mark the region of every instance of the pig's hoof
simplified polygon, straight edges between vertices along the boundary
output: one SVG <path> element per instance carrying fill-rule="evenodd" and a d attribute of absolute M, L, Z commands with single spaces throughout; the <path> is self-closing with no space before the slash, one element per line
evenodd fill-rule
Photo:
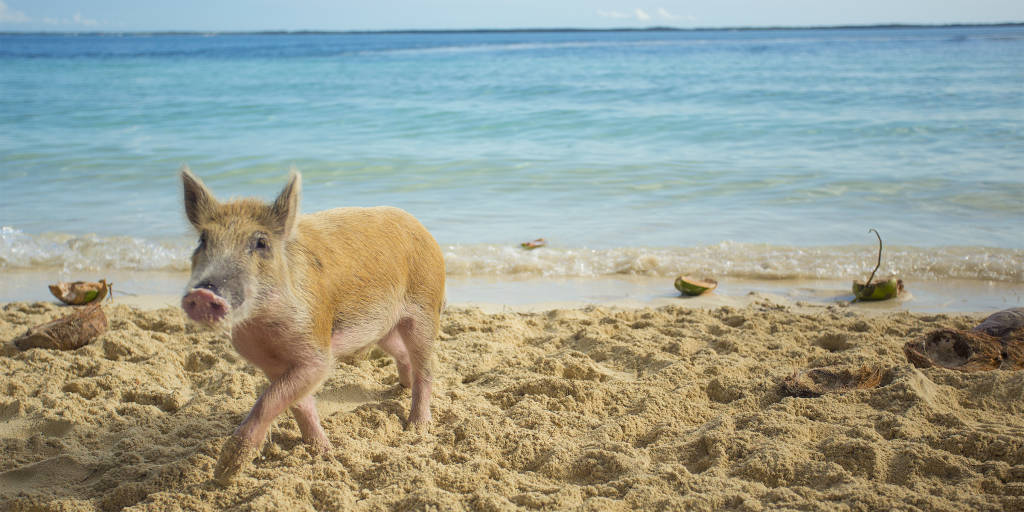
<path fill-rule="evenodd" d="M 406 423 L 405 430 L 420 433 L 427 433 L 429 428 L 429 424 L 431 420 L 429 413 L 424 416 L 411 416 Z"/>
<path fill-rule="evenodd" d="M 258 446 L 248 441 L 236 436 L 232 436 L 225 444 L 218 459 L 214 472 L 214 480 L 222 485 L 226 485 L 246 466 L 257 456 L 259 450 Z"/>
<path fill-rule="evenodd" d="M 326 437 L 322 439 L 315 439 L 306 441 L 311 451 L 316 454 L 325 454 L 330 452 L 333 447 L 330 441 Z"/>

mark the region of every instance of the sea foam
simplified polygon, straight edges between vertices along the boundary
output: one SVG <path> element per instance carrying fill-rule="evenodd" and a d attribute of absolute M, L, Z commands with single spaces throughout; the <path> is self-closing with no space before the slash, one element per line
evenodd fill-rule
<path fill-rule="evenodd" d="M 192 249 L 189 241 L 182 240 L 156 241 L 124 236 L 114 237 L 101 237 L 93 234 L 77 235 L 54 233 L 31 235 L 5 225 L 0 230 L 0 269 L 60 268 L 65 271 L 114 269 L 125 270 L 187 270 L 189 266 L 188 256 Z"/>
<path fill-rule="evenodd" d="M 531 277 L 673 276 L 683 274 L 698 276 L 758 279 L 865 279 L 877 260 L 876 247 L 867 245 L 821 246 L 808 247 L 727 242 L 689 247 L 626 247 L 603 249 L 551 246 L 529 251 L 515 245 L 480 244 L 442 245 L 449 276 L 510 278 Z M 0 229 L 0 269 L 25 269 L 58 268 L 66 271 L 129 270 L 187 271 L 194 241 L 190 239 L 153 240 L 131 237 L 107 237 L 56 233 L 27 234 L 9 226 Z M 1024 283 L 1024 250 L 965 246 L 924 247 L 896 246 L 885 248 L 879 275 L 896 275 L 907 279 L 934 280 L 947 278 Z"/>

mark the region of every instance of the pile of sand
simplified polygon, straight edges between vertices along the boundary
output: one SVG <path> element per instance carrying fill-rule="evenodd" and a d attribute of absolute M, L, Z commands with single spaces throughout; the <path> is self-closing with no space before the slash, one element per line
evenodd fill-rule
<path fill-rule="evenodd" d="M 738 509 L 833 509 L 1024 510 L 1024 371 L 965 374 L 943 369 L 914 370 L 903 358 L 901 345 L 936 327 L 969 328 L 981 317 L 894 313 L 868 317 L 838 308 L 803 314 L 766 303 L 707 311 L 676 307 L 622 311 L 599 309 L 486 315 L 478 310 L 450 310 L 443 316 L 433 408 L 434 422 L 427 434 L 402 430 L 410 395 L 398 385 L 393 362 L 377 350 L 362 361 L 342 362 L 318 396 L 325 428 L 336 449 L 326 456 L 309 453 L 291 416 L 280 417 L 260 460 L 226 489 L 210 481 L 220 445 L 250 409 L 266 380 L 236 355 L 224 335 L 187 324 L 179 310 L 142 311 L 123 306 L 106 306 L 112 329 L 77 351 L 17 350 L 9 341 L 30 326 L 58 316 L 65 310 L 46 303 L 12 303 L 0 316 L 0 510 L 271 510 Z M 868 364 L 886 369 L 880 388 L 814 398 L 784 397 L 778 382 L 795 370 L 833 364 Z"/>

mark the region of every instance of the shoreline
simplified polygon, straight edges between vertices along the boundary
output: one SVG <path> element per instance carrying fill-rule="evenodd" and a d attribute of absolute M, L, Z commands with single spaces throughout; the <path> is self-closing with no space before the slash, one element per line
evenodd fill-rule
<path fill-rule="evenodd" d="M 670 277 L 621 276 L 544 278 L 449 277 L 447 283 L 447 302 L 449 307 L 477 307 L 488 312 L 520 311 L 533 312 L 560 309 L 576 309 L 593 306 L 627 309 L 676 305 L 691 308 L 743 307 L 754 303 L 766 301 L 803 311 L 813 311 L 833 306 L 870 314 L 902 311 L 925 313 L 982 313 L 1024 306 L 1024 288 L 1016 283 L 954 279 L 939 281 L 911 281 L 906 284 L 907 293 L 895 300 L 870 303 L 851 303 L 850 282 L 838 280 L 790 279 L 770 280 L 724 278 L 714 292 L 696 297 L 683 297 L 674 289 Z M 94 271 L 67 273 L 57 270 L 8 270 L 0 271 L 0 303 L 32 301 L 55 301 L 46 285 L 60 281 L 105 279 L 114 285 L 114 302 L 150 309 L 178 305 L 188 273 L 168 271 Z"/>

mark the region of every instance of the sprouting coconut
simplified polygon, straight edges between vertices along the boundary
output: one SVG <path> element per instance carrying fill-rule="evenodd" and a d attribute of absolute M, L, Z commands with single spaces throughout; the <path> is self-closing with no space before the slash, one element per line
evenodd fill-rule
<path fill-rule="evenodd" d="M 879 241 L 878 259 L 875 267 L 872 271 L 867 281 L 853 281 L 852 290 L 856 300 L 865 301 L 870 301 L 885 300 L 897 297 L 902 292 L 904 288 L 902 280 L 892 276 L 874 281 L 874 277 L 881 264 L 883 246 L 881 238 L 877 230 L 871 228 L 868 232 L 874 232 Z"/>

